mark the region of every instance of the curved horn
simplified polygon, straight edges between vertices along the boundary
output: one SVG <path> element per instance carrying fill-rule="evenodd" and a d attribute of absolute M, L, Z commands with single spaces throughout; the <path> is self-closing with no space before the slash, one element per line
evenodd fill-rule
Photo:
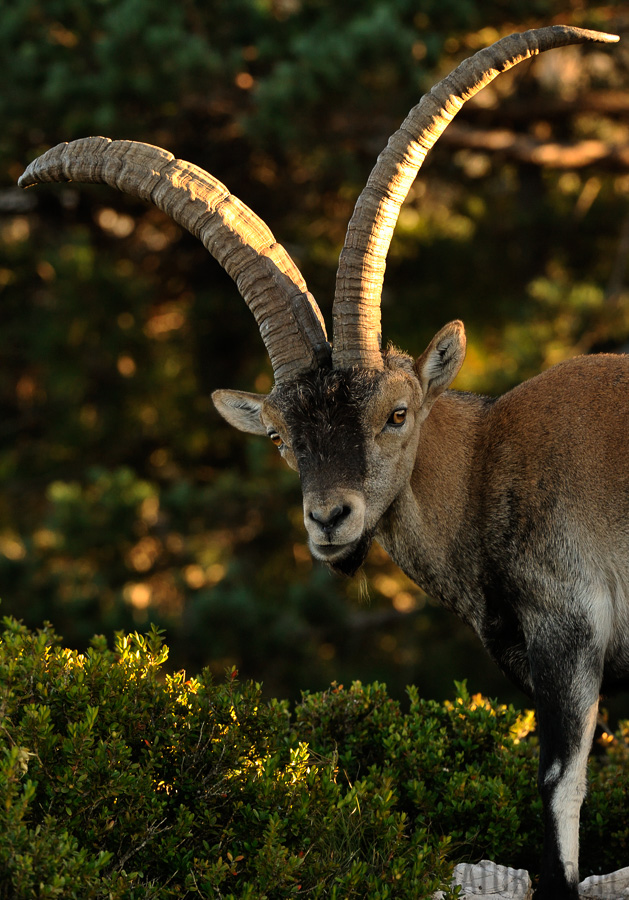
<path fill-rule="evenodd" d="M 276 382 L 281 383 L 328 360 L 330 351 L 322 315 L 301 274 L 284 248 L 276 242 L 270 230 L 246 205 L 231 195 L 224 185 L 205 171 L 157 147 L 133 141 L 114 141 L 101 137 L 91 137 L 57 145 L 30 164 L 18 182 L 21 187 L 52 181 L 76 181 L 106 183 L 134 196 L 150 201 L 198 238 L 233 279 L 255 318 L 272 363 Z"/>
<path fill-rule="evenodd" d="M 383 367 L 381 349 L 380 300 L 388 250 L 401 206 L 428 152 L 464 103 L 500 74 L 528 58 L 555 47 L 592 41 L 617 42 L 618 36 L 565 26 L 551 26 L 506 37 L 468 59 L 424 96 L 413 109 L 380 155 L 356 204 L 339 262 L 333 311 L 333 365 L 338 368 L 352 366 L 378 369 Z"/>

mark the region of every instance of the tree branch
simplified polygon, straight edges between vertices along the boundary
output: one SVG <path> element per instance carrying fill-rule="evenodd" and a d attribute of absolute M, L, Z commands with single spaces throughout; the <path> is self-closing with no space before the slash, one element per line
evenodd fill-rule
<path fill-rule="evenodd" d="M 614 146 L 597 139 L 586 140 L 568 144 L 540 140 L 531 136 L 504 129 L 486 130 L 460 124 L 453 124 L 441 136 L 441 143 L 457 148 L 499 153 L 508 159 L 547 168 L 562 169 L 582 168 L 593 165 L 617 171 L 623 171 L 629 168 L 629 146 Z"/>

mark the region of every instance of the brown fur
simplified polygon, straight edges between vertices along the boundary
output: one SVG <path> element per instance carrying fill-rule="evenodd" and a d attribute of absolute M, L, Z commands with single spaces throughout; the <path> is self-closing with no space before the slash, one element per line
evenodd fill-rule
<path fill-rule="evenodd" d="M 629 358 L 622 356 L 581 357 L 560 364 L 495 400 L 447 390 L 463 360 L 466 339 L 460 322 L 442 328 L 416 362 L 394 350 L 387 351 L 383 370 L 323 369 L 273 391 L 269 398 L 220 391 L 216 403 L 228 419 L 246 429 L 270 434 L 302 480 L 305 522 L 313 555 L 349 575 L 362 563 L 374 536 L 408 576 L 474 628 L 490 655 L 511 679 L 534 697 L 540 729 L 540 782 L 546 825 L 544 876 L 539 898 L 575 898 L 579 813 L 599 691 L 629 680 Z"/>

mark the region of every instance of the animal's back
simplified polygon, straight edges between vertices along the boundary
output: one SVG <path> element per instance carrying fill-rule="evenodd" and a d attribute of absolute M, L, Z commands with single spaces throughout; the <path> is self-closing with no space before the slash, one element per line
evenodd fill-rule
<path fill-rule="evenodd" d="M 481 455 L 490 492 L 514 491 L 523 498 L 544 497 L 562 505 L 562 510 L 604 539 L 608 528 L 619 529 L 619 533 L 606 535 L 614 542 L 623 538 L 629 542 L 629 356 L 606 354 L 576 357 L 559 364 L 520 385 L 497 400 L 488 410 L 484 430 L 484 451 Z"/>
<path fill-rule="evenodd" d="M 604 689 L 629 678 L 629 357 L 618 355 L 592 355 L 566 361 L 529 380 L 494 402 L 486 414 L 481 476 L 484 480 L 481 521 L 485 522 L 485 546 L 493 564 L 515 576 L 532 617 L 554 610 L 562 620 L 579 607 L 599 633 L 606 649 Z"/>

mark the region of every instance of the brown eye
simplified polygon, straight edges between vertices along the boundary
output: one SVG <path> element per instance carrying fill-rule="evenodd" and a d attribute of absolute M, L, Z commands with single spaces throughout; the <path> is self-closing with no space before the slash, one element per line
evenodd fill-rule
<path fill-rule="evenodd" d="M 387 424 L 397 426 L 401 426 L 405 422 L 407 414 L 407 410 L 404 408 L 399 408 L 394 411 L 389 418 Z"/>
<path fill-rule="evenodd" d="M 270 439 L 275 445 L 275 446 L 280 447 L 283 443 L 281 436 L 276 432 L 272 432 L 268 434 Z"/>

